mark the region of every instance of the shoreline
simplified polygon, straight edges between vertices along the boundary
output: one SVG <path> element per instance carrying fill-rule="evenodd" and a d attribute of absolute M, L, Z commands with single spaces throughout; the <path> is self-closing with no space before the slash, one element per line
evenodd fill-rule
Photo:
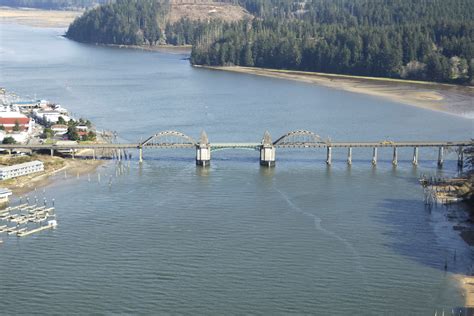
<path fill-rule="evenodd" d="M 167 44 L 163 45 L 157 45 L 153 46 L 145 45 L 126 45 L 116 44 L 86 43 L 82 43 L 84 44 L 115 48 L 126 49 L 132 49 L 153 52 L 163 52 L 171 54 L 191 54 L 192 45 L 186 45 L 176 46 Z M 63 37 L 67 38 L 66 36 Z"/>
<path fill-rule="evenodd" d="M 470 308 L 474 308 L 474 276 L 458 274 L 453 275 L 455 279 L 459 284 L 459 286 L 462 290 L 465 301 L 465 306 L 463 307 Z"/>
<path fill-rule="evenodd" d="M 225 71 L 288 80 L 303 82 L 346 91 L 380 97 L 396 102 L 416 107 L 470 119 L 474 119 L 474 105 L 472 101 L 474 98 L 474 87 L 430 82 L 386 78 L 368 77 L 333 74 L 317 73 L 288 70 L 280 70 L 251 67 L 229 66 L 209 66 L 195 65 L 192 67 L 220 71 Z"/>
<path fill-rule="evenodd" d="M 60 172 L 65 171 L 74 173 L 80 176 L 85 174 L 94 172 L 106 162 L 102 160 L 98 160 L 82 159 L 78 156 L 76 159 L 56 157 L 51 157 L 43 155 L 40 155 L 36 158 L 46 164 L 45 171 L 16 178 L 2 181 L 1 186 L 10 189 L 15 196 L 19 196 L 30 193 L 35 190 L 50 185 L 58 180 L 52 178 Z M 53 161 L 58 166 L 54 166 L 47 170 L 47 165 Z"/>

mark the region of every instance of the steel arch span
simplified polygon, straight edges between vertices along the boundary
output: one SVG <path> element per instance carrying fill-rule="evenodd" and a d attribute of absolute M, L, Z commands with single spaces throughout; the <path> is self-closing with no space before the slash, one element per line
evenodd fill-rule
<path fill-rule="evenodd" d="M 188 148 L 195 147 L 197 144 L 195 140 L 191 137 L 183 133 L 176 131 L 171 130 L 167 131 L 163 131 L 151 136 L 147 139 L 145 141 L 141 142 L 139 147 L 165 147 L 184 148 Z"/>
<path fill-rule="evenodd" d="M 287 147 L 308 147 L 315 146 L 328 145 L 330 140 L 325 140 L 320 136 L 310 131 L 304 130 L 297 130 L 295 131 L 291 131 L 277 139 L 273 144 L 274 146 Z"/>

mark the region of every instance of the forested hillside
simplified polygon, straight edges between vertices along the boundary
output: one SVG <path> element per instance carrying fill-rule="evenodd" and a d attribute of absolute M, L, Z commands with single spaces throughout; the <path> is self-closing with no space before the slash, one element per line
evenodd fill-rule
<path fill-rule="evenodd" d="M 233 22 L 226 22 L 217 20 L 193 21 L 185 18 L 171 24 L 166 18 L 170 3 L 154 0 L 119 0 L 114 4 L 90 11 L 72 24 L 66 36 L 76 40 L 87 42 L 122 44 L 146 44 L 167 43 L 176 45 L 193 44 L 191 59 L 192 64 L 213 65 L 236 65 L 372 76 L 417 79 L 465 84 L 473 83 L 474 65 L 474 6 L 472 0 L 417 1 L 409 0 L 310 0 L 298 2 L 279 0 L 228 0 L 245 8 L 255 17 Z"/>
<path fill-rule="evenodd" d="M 225 26 L 208 36 L 202 36 L 195 43 L 192 55 L 192 63 L 208 65 L 237 65 L 334 73 L 416 79 L 444 82 L 465 83 L 472 82 L 474 67 L 474 6 L 472 0 L 423 1 L 399 0 L 384 1 L 368 0 L 314 0 L 310 2 L 288 3 L 272 0 L 240 0 L 250 11 L 261 18 Z M 270 1 L 275 5 L 267 5 Z"/>
<path fill-rule="evenodd" d="M 185 0 L 117 0 L 114 2 L 86 12 L 83 16 L 72 23 L 67 32 L 66 36 L 77 41 L 93 43 L 137 45 L 147 45 L 166 44 L 181 45 L 194 43 L 196 38 L 211 29 L 226 27 L 226 22 L 238 21 L 246 17 L 251 17 L 244 9 L 228 2 L 215 2 L 211 0 L 195 0 L 191 1 Z"/>

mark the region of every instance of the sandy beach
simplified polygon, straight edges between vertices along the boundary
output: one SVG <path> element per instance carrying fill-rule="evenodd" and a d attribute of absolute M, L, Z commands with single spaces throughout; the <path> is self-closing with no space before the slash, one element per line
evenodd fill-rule
<path fill-rule="evenodd" d="M 78 11 L 66 11 L 44 10 L 25 8 L 20 8 L 0 7 L 0 22 L 6 22 L 41 27 L 66 28 L 76 17 L 80 16 L 84 12 Z"/>
<path fill-rule="evenodd" d="M 269 69 L 250 67 L 224 66 L 225 67 L 195 66 L 213 70 L 226 71 L 270 77 L 304 82 L 347 91 L 381 97 L 405 104 L 435 111 L 442 112 L 467 118 L 474 118 L 474 87 L 461 86 L 417 81 L 401 80 L 386 78 L 363 77 L 295 71 Z"/>
<path fill-rule="evenodd" d="M 465 307 L 467 307 L 474 308 L 474 276 L 458 275 L 454 275 L 455 279 L 458 280 L 458 281 L 463 292 L 463 294 L 465 298 Z"/>
<path fill-rule="evenodd" d="M 58 157 L 52 157 L 45 155 L 38 155 L 35 159 L 41 160 L 45 165 L 45 171 L 43 172 L 8 180 L 0 181 L 0 186 L 9 188 L 17 196 L 25 194 L 32 191 L 36 188 L 40 188 L 53 182 L 52 176 L 58 173 L 66 171 L 71 174 L 77 175 L 75 174 L 81 175 L 93 172 L 101 165 L 105 162 L 104 161 L 98 160 L 70 159 Z"/>

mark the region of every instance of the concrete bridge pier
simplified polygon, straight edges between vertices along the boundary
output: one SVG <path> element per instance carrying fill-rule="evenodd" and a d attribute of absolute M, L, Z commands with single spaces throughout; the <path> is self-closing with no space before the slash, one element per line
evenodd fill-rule
<path fill-rule="evenodd" d="M 347 161 L 348 165 L 352 165 L 352 147 L 349 147 L 348 150 L 348 156 Z"/>
<path fill-rule="evenodd" d="M 139 162 L 142 163 L 143 161 L 143 149 L 141 146 L 137 149 L 139 149 Z"/>
<path fill-rule="evenodd" d="M 53 157 L 54 155 L 54 149 L 51 148 L 50 151 L 50 156 Z"/>
<path fill-rule="evenodd" d="M 393 147 L 393 153 L 392 164 L 393 166 L 397 166 L 398 164 L 398 154 L 397 147 Z"/>
<path fill-rule="evenodd" d="M 270 134 L 268 131 L 266 131 L 263 138 L 261 147 L 260 148 L 260 165 L 263 166 L 270 167 L 274 167 L 276 159 L 275 158 L 276 150 L 272 142 Z"/>
<path fill-rule="evenodd" d="M 414 147 L 413 160 L 412 162 L 414 166 L 417 166 L 418 164 L 418 158 L 419 154 L 418 147 Z"/>
<path fill-rule="evenodd" d="M 263 166 L 270 167 L 274 167 L 275 165 L 275 155 L 276 151 L 274 146 L 268 146 L 262 145 L 260 149 L 260 165 Z"/>
<path fill-rule="evenodd" d="M 331 165 L 332 163 L 332 147 L 328 146 L 327 149 L 327 157 L 326 161 L 327 165 Z"/>
<path fill-rule="evenodd" d="M 200 142 L 196 146 L 196 165 L 205 167 L 210 165 L 211 155 L 211 147 L 206 133 L 203 131 L 201 134 Z"/>
<path fill-rule="evenodd" d="M 374 147 L 373 150 L 372 165 L 374 165 L 374 167 L 377 163 L 377 147 Z"/>
<path fill-rule="evenodd" d="M 464 154 L 463 147 L 459 147 L 458 152 L 458 168 L 462 169 L 464 164 Z"/>
<path fill-rule="evenodd" d="M 211 154 L 211 150 L 210 146 L 206 145 L 198 145 L 196 148 L 196 164 L 199 166 L 204 166 L 202 167 L 208 166 L 210 165 L 210 161 L 211 157 L 210 152 Z"/>
<path fill-rule="evenodd" d="M 443 165 L 444 161 L 444 147 L 439 147 L 438 160 L 438 166 L 440 169 Z"/>

